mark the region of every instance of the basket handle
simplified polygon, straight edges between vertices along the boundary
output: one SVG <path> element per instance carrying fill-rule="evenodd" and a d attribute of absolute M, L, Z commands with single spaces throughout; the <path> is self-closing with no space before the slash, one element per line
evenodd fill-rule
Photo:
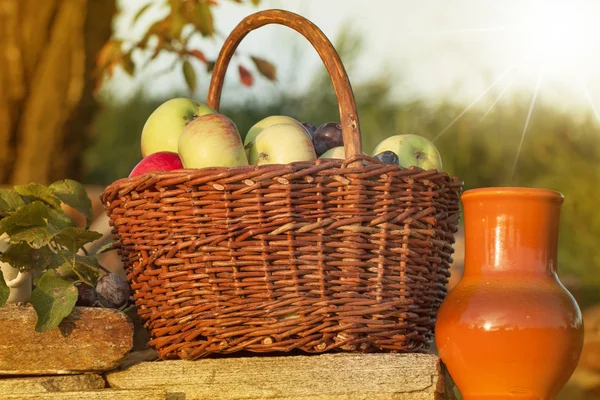
<path fill-rule="evenodd" d="M 218 112 L 225 75 L 229 63 L 238 45 L 247 34 L 256 29 L 269 24 L 280 24 L 291 28 L 303 35 L 314 47 L 324 63 L 332 81 L 335 94 L 339 105 L 340 123 L 342 127 L 345 154 L 347 158 L 361 153 L 361 135 L 355 100 L 349 79 L 341 60 L 337 52 L 329 40 L 317 26 L 307 19 L 297 14 L 287 11 L 274 9 L 261 11 L 250 15 L 245 18 L 237 25 L 226 39 L 215 63 L 208 94 L 207 105 Z"/>

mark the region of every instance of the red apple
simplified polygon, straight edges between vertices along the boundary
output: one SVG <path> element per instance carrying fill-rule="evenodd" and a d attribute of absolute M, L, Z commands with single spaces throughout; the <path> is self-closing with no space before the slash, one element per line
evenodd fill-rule
<path fill-rule="evenodd" d="M 129 176 L 130 177 L 138 176 L 151 171 L 156 171 L 160 170 L 165 171 L 169 171 L 183 168 L 183 165 L 178 153 L 166 151 L 153 153 L 145 157 L 134 167 Z"/>

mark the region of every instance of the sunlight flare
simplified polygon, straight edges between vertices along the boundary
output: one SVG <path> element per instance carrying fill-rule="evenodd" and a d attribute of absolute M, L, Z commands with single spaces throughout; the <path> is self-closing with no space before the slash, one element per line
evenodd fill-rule
<path fill-rule="evenodd" d="M 580 86 L 581 86 L 584 92 L 585 96 L 588 101 L 595 116 L 598 122 L 600 122 L 600 114 L 597 108 L 596 107 L 594 102 L 585 84 L 582 79 L 579 79 Z"/>
<path fill-rule="evenodd" d="M 510 177 L 510 181 L 512 182 L 516 169 L 524 140 L 529 127 L 530 123 L 538 96 L 540 87 L 544 76 L 541 72 L 538 77 L 530 105 L 524 126 L 521 136 L 514 162 L 512 168 Z"/>
<path fill-rule="evenodd" d="M 436 136 L 433 138 L 432 142 L 436 141 L 446 132 L 465 114 L 478 102 L 494 87 L 508 74 L 517 66 L 514 64 L 508 68 L 487 88 L 470 104 L 452 121 Z"/>
<path fill-rule="evenodd" d="M 515 80 L 518 74 L 516 73 L 515 73 L 499 94 L 495 101 L 492 104 L 487 110 L 482 117 L 479 122 L 480 124 L 492 110 L 496 105 L 500 99 L 501 99 L 511 86 Z"/>
<path fill-rule="evenodd" d="M 533 69 L 545 68 L 547 77 L 556 79 L 574 75 L 576 67 L 584 62 L 590 49 L 594 47 L 594 38 L 589 34 L 588 29 L 592 22 L 590 15 L 586 15 L 584 8 L 568 0 L 553 0 L 549 1 L 536 1 L 524 4 L 515 32 L 521 46 L 521 52 L 525 60 L 525 65 Z M 531 4 L 531 8 L 525 5 Z"/>

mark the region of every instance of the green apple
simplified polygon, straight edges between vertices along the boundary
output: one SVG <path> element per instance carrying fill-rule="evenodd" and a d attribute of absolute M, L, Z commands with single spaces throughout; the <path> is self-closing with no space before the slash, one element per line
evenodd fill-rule
<path fill-rule="evenodd" d="M 442 162 L 441 157 L 437 149 L 433 143 L 424 137 L 412 134 L 406 134 L 404 135 L 396 135 L 389 137 L 378 144 L 373 152 L 374 156 L 385 151 L 393 151 L 398 157 L 399 165 L 406 168 L 410 166 L 416 166 L 426 170 L 431 169 L 441 170 L 442 166 Z"/>
<path fill-rule="evenodd" d="M 304 127 L 291 123 L 283 123 L 281 124 L 276 124 L 262 130 L 250 144 L 248 148 L 249 154 L 249 162 L 254 165 L 277 164 L 287 164 L 292 162 L 307 161 L 313 161 L 317 158 L 313 144 Z"/>
<path fill-rule="evenodd" d="M 183 164 L 184 168 L 229 167 L 248 165 L 241 137 L 235 124 L 227 117 L 221 114 L 216 113 L 199 116 L 186 125 L 178 141 L 178 152 Z"/>
<path fill-rule="evenodd" d="M 320 159 L 326 158 L 341 159 L 345 159 L 345 153 L 344 146 L 338 146 L 328 150 L 319 157 Z"/>
<path fill-rule="evenodd" d="M 199 116 L 209 114 L 215 113 L 214 110 L 206 105 L 187 98 L 175 98 L 167 101 L 160 105 L 148 118 L 143 128 L 141 138 L 141 146 L 142 156 L 145 157 L 153 153 L 164 151 L 177 152 L 178 144 L 178 139 L 186 125 Z"/>
<path fill-rule="evenodd" d="M 264 118 L 252 126 L 249 130 L 244 139 L 244 145 L 247 145 L 255 139 L 258 134 L 268 127 L 273 125 L 285 123 L 292 124 L 296 124 L 305 129 L 303 125 L 298 121 L 293 118 L 287 116 L 279 115 L 275 115 Z"/>

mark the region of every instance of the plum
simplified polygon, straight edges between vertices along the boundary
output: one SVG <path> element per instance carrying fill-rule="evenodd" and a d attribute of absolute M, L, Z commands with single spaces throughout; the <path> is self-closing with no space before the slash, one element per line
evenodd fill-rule
<path fill-rule="evenodd" d="M 314 135 L 317 129 L 317 127 L 311 123 L 307 122 L 301 122 L 301 123 L 310 135 L 311 139 L 314 138 Z"/>
<path fill-rule="evenodd" d="M 340 123 L 334 122 L 327 122 L 318 127 L 313 138 L 313 142 L 317 156 L 320 156 L 329 150 L 335 147 L 343 146 L 342 127 Z"/>
<path fill-rule="evenodd" d="M 375 155 L 374 158 L 378 159 L 380 161 L 385 164 L 397 164 L 399 163 L 399 159 L 397 154 L 392 151 L 387 150 L 382 152 Z"/>
<path fill-rule="evenodd" d="M 82 282 L 76 285 L 78 292 L 78 297 L 76 302 L 76 306 L 88 307 L 92 307 L 96 302 L 97 298 L 97 294 L 95 290 L 92 286 Z"/>
<path fill-rule="evenodd" d="M 126 305 L 131 295 L 131 290 L 129 285 L 126 280 L 119 275 L 114 273 L 109 273 L 100 277 L 96 286 L 96 292 L 101 303 L 106 306 L 112 308 L 119 308 Z"/>

